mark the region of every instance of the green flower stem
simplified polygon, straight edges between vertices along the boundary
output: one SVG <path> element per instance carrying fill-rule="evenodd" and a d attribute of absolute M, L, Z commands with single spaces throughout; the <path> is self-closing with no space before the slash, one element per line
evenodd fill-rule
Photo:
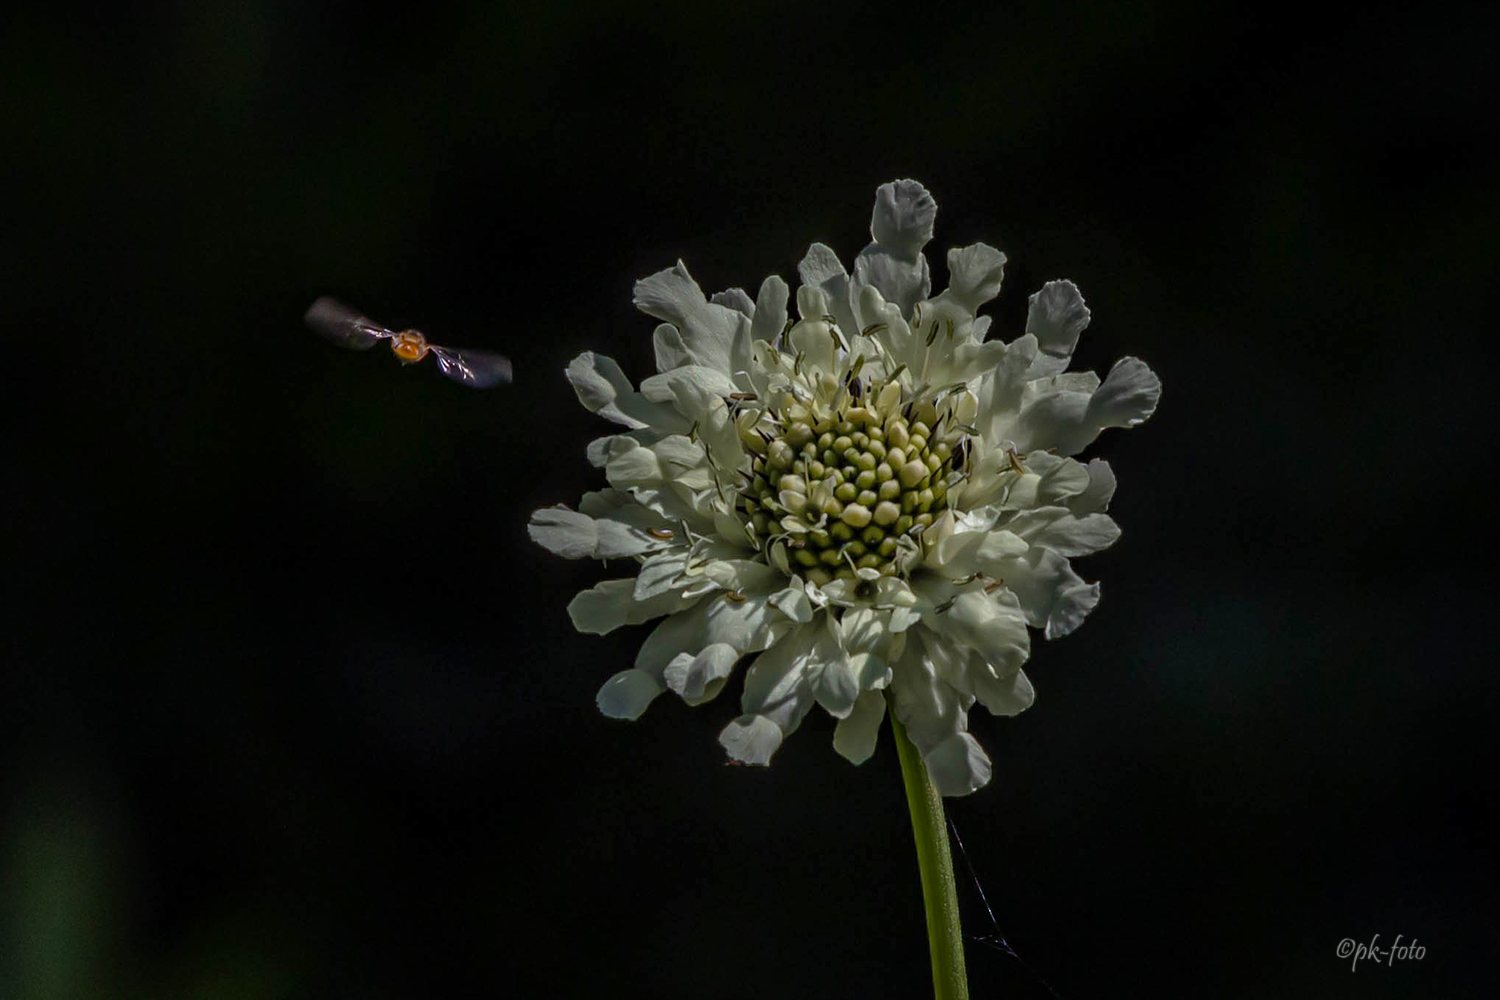
<path fill-rule="evenodd" d="M 968 992 L 960 917 L 942 798 L 932 783 L 923 760 L 892 710 L 890 716 L 914 831 L 926 916 L 933 975 L 935 1000 L 968 1000 Z"/>

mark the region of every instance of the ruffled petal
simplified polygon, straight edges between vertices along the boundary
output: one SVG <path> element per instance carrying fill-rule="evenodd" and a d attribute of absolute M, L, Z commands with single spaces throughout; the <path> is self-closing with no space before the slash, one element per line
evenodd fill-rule
<path fill-rule="evenodd" d="M 1074 375 L 1060 375 L 1030 383 L 1020 412 L 1012 429 L 1016 446 L 1022 450 L 1054 449 L 1063 455 L 1075 455 L 1092 442 L 1105 427 L 1132 427 L 1150 417 L 1159 401 L 1161 381 L 1142 361 L 1128 357 L 1116 363 L 1102 384 L 1078 381 Z"/>
<path fill-rule="evenodd" d="M 648 530 L 609 519 L 596 519 L 584 513 L 561 507 L 549 507 L 532 512 L 527 532 L 534 541 L 558 555 L 573 559 L 586 558 L 601 559 L 620 558 L 645 554 L 666 548 L 667 541 L 653 537 Z"/>
<path fill-rule="evenodd" d="M 872 243 L 862 250 L 855 262 L 855 284 L 876 287 L 887 301 L 897 306 L 903 316 L 911 316 L 916 303 L 927 299 L 931 289 L 930 268 L 921 248 L 932 238 L 937 206 L 930 193 L 917 181 L 906 179 L 881 185 L 877 190 L 871 223 Z"/>
<path fill-rule="evenodd" d="M 766 277 L 759 290 L 750 334 L 752 341 L 772 342 L 782 332 L 788 317 L 787 306 L 790 290 L 785 281 L 776 274 Z"/>
<path fill-rule="evenodd" d="M 966 247 L 949 249 L 947 258 L 951 282 L 943 294 L 955 301 L 972 314 L 1000 293 L 1007 256 L 1002 252 L 983 243 L 977 243 Z"/>
<path fill-rule="evenodd" d="M 707 607 L 714 599 L 705 598 L 688 609 L 669 616 L 659 623 L 646 638 L 637 654 L 634 667 L 655 679 L 661 679 L 667 666 L 675 656 L 684 651 L 699 651 L 709 644 L 704 637 L 704 624 Z"/>
<path fill-rule="evenodd" d="M 878 289 L 887 301 L 897 306 L 904 316 L 910 316 L 915 305 L 928 297 L 931 289 L 930 267 L 924 255 L 919 254 L 913 259 L 908 260 L 889 252 L 882 247 L 872 244 L 861 251 L 854 263 L 854 281 L 856 286 L 872 286 Z"/>
<path fill-rule="evenodd" d="M 732 309 L 753 320 L 755 309 L 755 303 L 743 289 L 737 287 L 714 293 L 709 298 L 710 303 Z"/>
<path fill-rule="evenodd" d="M 1066 557 L 1048 549 L 1035 547 L 1022 558 L 1007 561 L 999 570 L 1006 587 L 1016 594 L 1030 626 L 1042 628 L 1047 639 L 1055 639 L 1072 632 L 1096 606 L 1100 597 L 1100 584 L 1086 584 L 1072 569 Z"/>
<path fill-rule="evenodd" d="M 923 757 L 933 784 L 941 795 L 954 797 L 968 795 L 989 783 L 992 774 L 991 761 L 976 739 L 967 732 L 959 732 L 948 737 L 930 749 Z"/>
<path fill-rule="evenodd" d="M 792 628 L 792 624 L 771 605 L 770 600 L 774 593 L 768 584 L 762 593 L 751 593 L 748 587 L 736 592 L 729 592 L 706 600 L 704 629 L 705 642 L 723 642 L 744 653 L 760 651 L 772 645 Z M 770 568 L 757 564 L 751 564 L 768 574 L 774 573 Z"/>
<path fill-rule="evenodd" d="M 982 684 L 977 686 L 979 700 L 991 714 L 999 716 L 1014 716 L 1034 704 L 1035 696 L 1033 687 L 1023 670 L 1018 670 L 1007 678 L 985 679 Z"/>
<path fill-rule="evenodd" d="M 745 764 L 768 765 L 772 756 L 782 743 L 784 735 L 779 726 L 766 716 L 754 714 L 744 714 L 735 719 L 720 733 L 719 740 L 731 758 Z"/>
<path fill-rule="evenodd" d="M 825 627 L 822 634 L 809 652 L 808 665 L 811 674 L 813 694 L 818 703 L 835 718 L 847 717 L 861 691 L 860 678 L 856 675 L 870 658 L 868 654 L 849 654 L 840 641 L 838 626 L 831 616 L 824 616 Z"/>
<path fill-rule="evenodd" d="M 813 607 L 804 587 L 800 585 L 799 580 L 794 578 L 790 586 L 771 596 L 769 600 L 770 605 L 793 621 L 803 625 L 812 620 Z"/>
<path fill-rule="evenodd" d="M 976 790 L 989 780 L 989 761 L 972 737 L 967 736 L 967 712 L 974 699 L 958 691 L 936 673 L 933 663 L 921 644 L 910 644 L 894 670 L 891 689 L 894 710 L 927 766 L 934 784 L 942 795 L 964 795 Z"/>
<path fill-rule="evenodd" d="M 1008 678 L 1018 671 L 1030 654 L 1030 640 L 1025 618 L 1014 595 L 1002 590 L 994 594 L 987 594 L 980 590 L 959 594 L 946 611 L 924 616 L 924 642 L 937 637 L 954 649 L 976 653 L 980 660 L 961 665 L 965 678 L 948 677 L 958 690 L 978 697 L 980 693 L 975 683 L 985 678 Z"/>
<path fill-rule="evenodd" d="M 926 188 L 916 180 L 905 179 L 883 184 L 878 187 L 871 223 L 871 235 L 875 244 L 893 252 L 915 257 L 933 237 L 937 204 Z"/>
<path fill-rule="evenodd" d="M 1102 459 L 1095 458 L 1090 460 L 1087 466 L 1089 481 L 1087 487 L 1081 492 L 1066 501 L 1068 507 L 1075 514 L 1080 515 L 1089 513 L 1106 511 L 1116 488 L 1116 478 L 1109 464 Z"/>
<path fill-rule="evenodd" d="M 714 698 L 722 689 L 740 656 L 739 652 L 727 644 L 715 643 L 706 647 L 696 655 L 681 653 L 674 657 L 664 669 L 663 678 L 667 686 L 691 705 L 702 704 Z"/>
<path fill-rule="evenodd" d="M 859 331 L 851 307 L 849 278 L 834 250 L 821 243 L 812 243 L 798 267 L 799 276 L 804 287 L 821 291 L 826 298 L 826 309 L 846 335 Z M 810 319 L 815 318 L 803 310 L 803 317 Z"/>
<path fill-rule="evenodd" d="M 1119 539 L 1120 531 L 1118 526 L 1107 514 L 1091 514 L 1076 516 L 1068 508 L 1048 506 L 1020 512 L 1005 523 L 1005 528 L 1031 544 L 1044 546 L 1066 557 L 1082 556 L 1103 550 Z"/>
<path fill-rule="evenodd" d="M 662 323 L 656 329 L 653 336 L 653 344 L 658 372 L 665 372 L 694 362 L 693 356 L 686 346 L 678 329 L 670 323 Z"/>
<path fill-rule="evenodd" d="M 858 765 L 869 759 L 876 747 L 881 724 L 885 713 L 885 697 L 880 691 L 864 691 L 856 700 L 849 715 L 839 721 L 835 728 L 833 743 L 836 751 L 852 763 Z"/>
<path fill-rule="evenodd" d="M 651 428 L 665 432 L 686 430 L 686 422 L 669 409 L 649 401 L 633 389 L 629 380 L 613 359 L 586 350 L 571 362 L 564 371 L 580 401 L 589 411 L 633 429 Z"/>
<path fill-rule="evenodd" d="M 1076 285 L 1067 280 L 1055 280 L 1047 283 L 1029 298 L 1029 308 L 1025 332 L 1036 337 L 1039 350 L 1027 376 L 1033 378 L 1058 374 L 1067 368 L 1081 333 L 1090 321 L 1090 313 Z"/>
<path fill-rule="evenodd" d="M 637 720 L 650 703 L 664 688 L 653 676 L 636 669 L 627 669 L 612 676 L 601 688 L 596 697 L 596 703 L 601 712 L 608 717 L 632 721 Z"/>
<path fill-rule="evenodd" d="M 638 600 L 634 595 L 636 581 L 632 579 L 604 580 L 575 596 L 567 609 L 574 626 L 579 632 L 603 635 L 625 625 L 641 624 L 654 618 L 681 610 L 697 599 L 670 592 L 659 593 L 645 600 Z"/>
<path fill-rule="evenodd" d="M 724 397 L 738 390 L 730 376 L 716 369 L 691 364 L 678 367 L 643 380 L 640 391 L 645 398 L 656 403 L 676 404 L 679 412 L 690 419 L 698 419 L 709 399 Z"/>
<path fill-rule="evenodd" d="M 814 702 L 811 672 L 818 644 L 825 634 L 825 625 L 816 621 L 786 635 L 784 639 L 757 657 L 746 673 L 742 698 L 743 712 L 765 716 L 775 721 L 785 735 L 793 732 Z"/>
<path fill-rule="evenodd" d="M 928 563 L 931 568 L 950 578 L 968 577 L 977 572 L 994 576 L 1007 560 L 1023 555 L 1030 547 L 1028 542 L 1008 530 L 958 531 L 943 539 L 930 552 Z"/>
<path fill-rule="evenodd" d="M 674 268 L 661 271 L 637 282 L 634 289 L 634 303 L 642 312 L 677 326 L 683 344 L 696 363 L 731 374 L 746 367 L 749 356 L 749 317 L 735 309 L 709 302 L 680 260 Z"/>
<path fill-rule="evenodd" d="M 1102 429 L 1108 427 L 1126 428 L 1138 425 L 1153 414 L 1159 401 L 1161 390 L 1160 380 L 1143 361 L 1133 357 L 1126 357 L 1116 362 L 1102 384 L 1089 400 L 1086 416 L 1088 423 Z"/>
<path fill-rule="evenodd" d="M 679 548 L 652 555 L 643 562 L 637 576 L 633 580 L 633 598 L 638 601 L 644 601 L 662 594 L 680 592 L 687 584 L 681 579 L 688 554 L 687 548 Z"/>
<path fill-rule="evenodd" d="M 608 481 L 617 488 L 658 486 L 668 483 L 675 483 L 689 489 L 709 489 L 715 481 L 702 447 L 685 436 L 672 435 L 646 446 L 623 435 L 613 439 L 605 468 Z"/>

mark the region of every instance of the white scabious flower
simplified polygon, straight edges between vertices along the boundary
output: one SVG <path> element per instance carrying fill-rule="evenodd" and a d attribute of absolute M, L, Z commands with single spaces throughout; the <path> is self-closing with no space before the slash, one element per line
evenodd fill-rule
<path fill-rule="evenodd" d="M 988 783 L 991 762 L 966 727 L 974 701 L 998 715 L 1015 715 L 1033 703 L 1033 688 L 1021 669 L 1030 652 L 1029 626 L 1054 639 L 1074 630 L 1099 601 L 1099 585 L 1083 582 L 1069 560 L 1110 546 L 1120 533 L 1106 511 L 1116 484 L 1108 463 L 1073 459 L 1106 427 L 1134 427 L 1155 411 L 1161 383 L 1141 360 L 1125 357 L 1104 378 L 1065 370 L 1090 313 L 1072 282 L 1052 281 L 1031 297 L 1025 334 L 1009 343 L 985 339 L 991 319 L 976 312 L 999 292 L 1006 255 L 982 243 L 949 251 L 950 287 L 934 297 L 923 248 L 932 236 L 937 204 L 921 184 L 907 179 L 879 187 L 871 227 L 873 239 L 847 272 L 830 247 L 814 243 L 800 265 L 795 318 L 788 316 L 789 285 L 773 274 L 753 298 L 738 288 L 706 297 L 681 263 L 636 283 L 635 304 L 661 322 L 653 336 L 658 371 L 635 388 L 614 361 L 587 351 L 568 365 L 567 376 L 584 406 L 626 429 L 588 445 L 588 457 L 605 472 L 610 488 L 586 494 L 576 511 L 559 505 L 534 512 L 529 529 L 534 540 L 563 557 L 632 560 L 640 565 L 634 577 L 605 580 L 574 598 L 568 610 L 577 629 L 598 634 L 665 616 L 646 639 L 632 667 L 612 676 L 597 697 L 605 715 L 634 720 L 667 688 L 694 706 L 716 697 L 740 659 L 750 657 L 739 715 L 719 737 L 732 758 L 764 765 L 816 702 L 837 719 L 834 747 L 856 765 L 871 756 L 888 698 L 943 795 L 964 795 Z"/>

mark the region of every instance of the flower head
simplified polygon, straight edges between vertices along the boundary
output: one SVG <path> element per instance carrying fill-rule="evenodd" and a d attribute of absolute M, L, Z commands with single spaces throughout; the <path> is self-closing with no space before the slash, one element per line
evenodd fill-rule
<path fill-rule="evenodd" d="M 610 487 L 585 495 L 577 510 L 559 506 L 535 511 L 529 529 L 534 540 L 566 558 L 633 559 L 637 576 L 602 581 L 568 605 L 576 628 L 598 634 L 665 616 L 646 639 L 633 666 L 610 677 L 597 697 L 604 714 L 634 720 L 667 688 L 694 706 L 717 696 L 739 660 L 749 656 L 740 714 L 719 736 L 731 758 L 763 765 L 816 702 L 838 719 L 834 747 L 856 765 L 871 756 L 888 699 L 944 795 L 970 793 L 990 780 L 990 761 L 966 727 L 975 700 L 994 714 L 1014 715 L 1032 704 L 1033 690 L 1021 668 L 1030 653 L 1029 626 L 1054 639 L 1075 629 L 1099 600 L 1099 585 L 1084 583 L 1068 560 L 1112 545 L 1120 531 L 1106 512 L 1116 481 L 1105 461 L 1073 459 L 1106 427 L 1132 427 L 1153 414 L 1161 383 L 1142 361 L 1125 357 L 1104 378 L 1065 370 L 1090 313 L 1072 282 L 1052 281 L 1031 297 L 1025 334 L 1009 343 L 985 339 L 991 319 L 976 313 L 999 292 L 1006 256 L 983 243 L 948 251 L 950 287 L 933 297 L 924 247 L 932 235 L 937 206 L 922 184 L 907 179 L 880 186 L 871 225 L 872 239 L 848 273 L 830 247 L 814 243 L 801 263 L 793 317 L 787 283 L 773 274 L 753 298 L 739 288 L 706 297 L 681 263 L 636 283 L 635 304 L 661 322 L 653 337 L 658 371 L 635 388 L 614 361 L 587 351 L 569 364 L 566 375 L 586 408 L 626 428 L 587 447 Z"/>

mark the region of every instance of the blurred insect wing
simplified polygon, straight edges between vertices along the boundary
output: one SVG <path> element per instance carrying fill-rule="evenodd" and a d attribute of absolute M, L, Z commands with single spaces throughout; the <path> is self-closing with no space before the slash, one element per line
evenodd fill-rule
<path fill-rule="evenodd" d="M 305 323 L 316 333 L 341 347 L 356 350 L 366 350 L 382 339 L 388 339 L 392 334 L 349 307 L 327 296 L 318 298 L 305 313 Z"/>
<path fill-rule="evenodd" d="M 462 384 L 477 388 L 487 388 L 502 383 L 509 383 L 512 378 L 512 366 L 509 359 L 501 355 L 480 351 L 462 350 L 433 346 L 430 350 L 436 358 L 440 371 L 449 378 Z"/>

